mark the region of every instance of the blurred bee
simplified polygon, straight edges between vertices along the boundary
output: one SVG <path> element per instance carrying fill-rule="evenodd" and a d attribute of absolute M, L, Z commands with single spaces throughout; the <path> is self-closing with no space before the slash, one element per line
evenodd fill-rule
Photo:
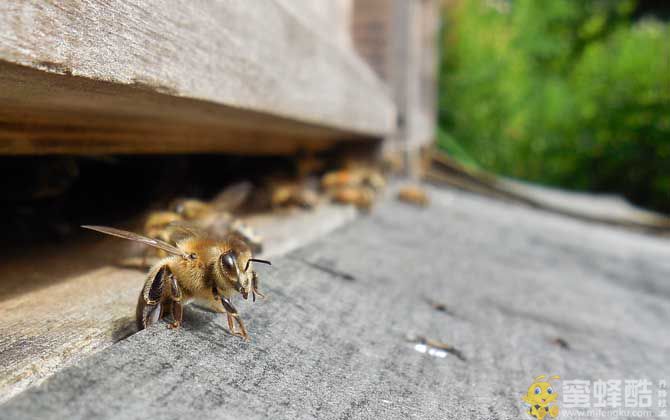
<path fill-rule="evenodd" d="M 136 312 L 137 325 L 141 330 L 163 318 L 166 314 L 171 313 L 174 321 L 167 326 L 175 329 L 181 325 L 183 317 L 183 305 L 191 300 L 196 299 L 208 302 L 216 311 L 226 313 L 229 330 L 233 335 L 248 339 L 248 333 L 236 309 L 231 302 L 232 297 L 240 293 L 245 300 L 250 294 L 255 303 L 256 296 L 265 297 L 258 289 L 259 283 L 258 276 L 253 269 L 252 262 L 264 263 L 270 265 L 269 261 L 252 258 L 251 250 L 245 242 L 232 235 L 217 240 L 198 232 L 192 231 L 174 246 L 164 241 L 109 227 L 99 226 L 81 226 L 85 228 L 148 245 L 166 252 L 168 256 L 155 263 L 150 269 L 144 286 L 139 297 Z"/>
<path fill-rule="evenodd" d="M 275 181 L 270 184 L 270 203 L 272 208 L 298 207 L 306 209 L 312 209 L 319 203 L 318 195 L 313 191 L 307 188 L 303 183 L 292 180 L 285 180 L 281 181 Z"/>
<path fill-rule="evenodd" d="M 369 167 L 353 167 L 329 172 L 324 175 L 321 180 L 321 188 L 331 197 L 332 201 L 344 204 L 353 204 L 358 208 L 362 210 L 368 210 L 372 207 L 377 195 L 385 186 L 386 182 L 382 174 L 378 171 Z"/>
<path fill-rule="evenodd" d="M 176 244 L 175 232 L 179 231 L 181 226 L 195 227 L 218 234 L 235 233 L 251 247 L 254 252 L 260 252 L 262 248 L 262 237 L 255 232 L 249 226 L 234 218 L 231 212 L 239 207 L 247 199 L 252 187 L 249 182 L 241 182 L 227 188 L 215 197 L 211 202 L 207 202 L 195 199 L 179 199 L 173 202 L 170 211 L 158 211 L 150 213 L 146 219 L 144 226 L 144 234 L 150 238 L 159 239 L 167 243 Z M 156 253 L 161 258 L 167 256 L 164 250 L 158 249 Z M 146 260 L 146 252 L 143 259 Z"/>
<path fill-rule="evenodd" d="M 311 186 L 308 178 L 303 179 L 290 177 L 281 175 L 275 175 L 264 180 L 260 187 L 249 201 L 248 207 L 253 210 L 262 212 L 272 210 L 297 207 L 305 209 L 313 209 L 319 202 L 319 196 Z"/>
<path fill-rule="evenodd" d="M 247 199 L 252 189 L 251 183 L 247 181 L 243 181 L 228 187 L 218 194 L 209 202 L 191 198 L 183 198 L 175 200 L 171 206 L 171 211 L 181 216 L 183 220 L 189 221 L 198 220 L 204 220 L 213 217 L 217 217 L 232 218 L 231 212 L 241 206 Z"/>
<path fill-rule="evenodd" d="M 421 188 L 417 186 L 405 186 L 400 189 L 398 193 L 398 199 L 401 201 L 418 206 L 427 207 L 430 203 L 429 197 L 425 191 Z"/>
<path fill-rule="evenodd" d="M 336 188 L 360 186 L 368 187 L 377 192 L 384 188 L 386 184 L 385 179 L 381 173 L 375 169 L 367 167 L 352 167 L 329 172 L 324 175 L 321 180 L 321 185 L 324 190 L 331 190 Z"/>
<path fill-rule="evenodd" d="M 182 216 L 172 211 L 156 211 L 149 214 L 146 219 L 144 225 L 144 232 L 146 236 L 163 240 L 163 241 L 170 242 L 168 226 L 172 224 L 183 220 Z"/>
<path fill-rule="evenodd" d="M 353 204 L 360 210 L 369 210 L 371 209 L 375 199 L 375 195 L 374 191 L 367 187 L 357 187 L 344 187 L 336 189 L 331 192 L 331 199 L 335 202 L 343 204 Z"/>

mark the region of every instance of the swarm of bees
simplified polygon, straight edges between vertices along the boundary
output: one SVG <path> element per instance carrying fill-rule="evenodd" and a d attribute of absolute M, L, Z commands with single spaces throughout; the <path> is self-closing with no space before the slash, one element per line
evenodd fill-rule
<path fill-rule="evenodd" d="M 169 324 L 169 328 L 177 328 L 181 325 L 183 317 L 183 305 L 189 301 L 195 299 L 207 302 L 216 312 L 226 312 L 229 330 L 233 335 L 248 339 L 248 333 L 236 309 L 231 302 L 232 297 L 240 293 L 245 300 L 250 296 L 255 303 L 256 296 L 265 297 L 259 290 L 259 281 L 257 273 L 253 269 L 252 261 L 271 265 L 269 261 L 253 258 L 251 248 L 242 240 L 232 233 L 218 240 L 204 232 L 182 228 L 183 237 L 174 244 L 155 238 L 151 238 L 131 232 L 103 226 L 82 226 L 85 228 L 129 240 L 139 242 L 164 252 L 168 255 L 155 263 L 149 270 L 148 275 L 139 297 L 136 312 L 136 318 L 139 329 L 146 328 L 168 314 L 172 314 L 173 322 Z"/>

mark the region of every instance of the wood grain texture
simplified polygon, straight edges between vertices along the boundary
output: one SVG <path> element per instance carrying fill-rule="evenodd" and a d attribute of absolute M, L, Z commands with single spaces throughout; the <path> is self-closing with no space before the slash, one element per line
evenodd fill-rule
<path fill-rule="evenodd" d="M 435 0 L 355 0 L 353 6 L 352 33 L 354 46 L 380 77 L 391 87 L 398 110 L 398 130 L 384 145 L 384 153 L 405 152 L 414 155 L 418 149 L 434 141 L 437 112 L 436 92 L 438 88 L 437 84 L 438 52 L 439 2 Z M 417 168 L 411 167 L 414 174 Z"/>
<path fill-rule="evenodd" d="M 0 152 L 33 153 L 44 147 L 51 152 L 66 147 L 69 131 L 74 132 L 73 142 L 88 142 L 103 149 L 118 144 L 121 151 L 147 144 L 150 149 L 165 136 L 165 149 L 179 152 L 176 138 L 190 137 L 202 142 L 199 150 L 221 150 L 263 152 L 272 132 L 292 150 L 309 141 L 380 137 L 393 131 L 395 110 L 383 84 L 351 49 L 331 38 L 312 8 L 287 7 L 284 1 L 260 1 L 181 2 L 168 5 L 157 0 L 23 2 L 13 0 L 0 3 L 0 118 Z M 50 129 L 31 129 L 33 119 L 43 114 L 49 117 Z M 27 120 L 14 118 L 17 113 L 29 113 Z"/>
<path fill-rule="evenodd" d="M 123 268 L 116 264 L 121 256 L 141 255 L 141 247 L 129 242 L 90 234 L 87 241 L 35 251 L 13 260 L 3 262 L 0 267 L 3 276 L 0 280 L 0 392 L 0 403 L 29 387 L 40 383 L 47 377 L 95 352 L 105 348 L 135 332 L 134 314 L 137 297 L 145 278 L 145 270 Z M 356 214 L 354 208 L 325 205 L 312 212 L 299 211 L 251 216 L 245 221 L 265 237 L 263 258 L 272 258 L 309 243 L 353 219 Z"/>
<path fill-rule="evenodd" d="M 290 154 L 302 150 L 317 150 L 326 148 L 340 140 L 369 143 L 372 138 L 344 131 L 312 125 L 270 115 L 189 99 L 160 94 L 144 87 L 130 86 L 89 80 L 85 78 L 53 74 L 11 64 L 0 62 L 0 154 L 41 154 L 64 153 L 76 154 L 221 152 L 245 154 Z"/>

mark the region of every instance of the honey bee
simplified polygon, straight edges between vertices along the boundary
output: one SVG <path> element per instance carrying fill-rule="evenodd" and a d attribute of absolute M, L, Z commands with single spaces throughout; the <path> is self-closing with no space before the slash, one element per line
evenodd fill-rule
<path fill-rule="evenodd" d="M 165 314 L 171 313 L 174 322 L 168 324 L 168 328 L 177 328 L 181 325 L 183 317 L 183 305 L 194 299 L 207 302 L 218 312 L 226 312 L 230 333 L 248 340 L 248 334 L 243 322 L 230 299 L 240 293 L 245 300 L 251 295 L 255 303 L 256 296 L 265 297 L 259 290 L 259 281 L 256 273 L 253 269 L 252 262 L 272 265 L 269 261 L 253 258 L 251 250 L 246 243 L 233 235 L 229 235 L 219 240 L 200 232 L 192 231 L 174 246 L 159 239 L 153 239 L 127 231 L 101 226 L 81 226 L 84 228 L 148 245 L 166 252 L 168 256 L 155 263 L 149 270 L 148 275 L 139 297 L 136 312 L 138 328 L 143 329 L 163 318 Z"/>
<path fill-rule="evenodd" d="M 375 194 L 369 187 L 350 186 L 352 187 L 344 187 L 338 188 L 331 192 L 332 200 L 338 203 L 345 204 L 353 204 L 360 210 L 370 210 L 374 202 Z"/>
<path fill-rule="evenodd" d="M 244 181 L 232 185 L 225 189 L 217 195 L 209 202 L 191 198 L 183 198 L 175 200 L 171 206 L 171 211 L 177 214 L 187 221 L 200 220 L 206 219 L 213 216 L 223 216 L 227 218 L 232 218 L 231 212 L 241 206 L 243 202 L 247 199 L 251 191 L 252 187 L 250 182 Z"/>
<path fill-rule="evenodd" d="M 292 207 L 294 206 L 306 209 L 313 209 L 318 203 L 318 195 L 301 183 L 296 181 L 287 180 L 285 181 L 273 182 L 271 186 L 271 194 L 270 199 L 272 208 Z"/>
<path fill-rule="evenodd" d="M 247 243 L 254 252 L 262 252 L 262 237 L 255 232 L 251 227 L 234 218 L 231 212 L 242 204 L 247 198 L 251 190 L 251 184 L 247 182 L 240 182 L 225 189 L 210 202 L 189 198 L 179 199 L 173 202 L 169 211 L 157 211 L 149 214 L 144 225 L 144 234 L 149 237 L 173 244 L 176 243 L 175 234 L 183 227 L 197 228 L 211 231 L 219 234 L 234 233 Z M 162 258 L 167 256 L 164 250 L 158 249 L 155 253 Z M 143 259 L 146 260 L 146 252 Z"/>
<path fill-rule="evenodd" d="M 184 220 L 179 214 L 171 211 L 156 211 L 149 214 L 146 219 L 144 225 L 144 232 L 147 236 L 160 239 L 165 241 L 169 241 L 169 236 L 166 227 L 171 224 L 177 222 Z"/>
<path fill-rule="evenodd" d="M 354 204 L 359 210 L 369 210 L 372 206 L 378 194 L 384 187 L 386 182 L 382 174 L 372 167 L 360 166 L 354 166 L 352 167 L 329 172 L 324 175 L 321 180 L 321 186 L 334 202 L 345 204 Z"/>
<path fill-rule="evenodd" d="M 366 167 L 352 167 L 329 172 L 324 175 L 321 180 L 321 185 L 324 190 L 328 190 L 345 187 L 363 186 L 370 188 L 376 192 L 384 188 L 386 184 L 386 181 L 381 173 L 374 168 Z"/>
<path fill-rule="evenodd" d="M 399 190 L 398 195 L 399 200 L 407 203 L 423 207 L 427 207 L 430 202 L 429 198 L 427 194 L 424 190 L 417 186 L 405 186 Z"/>
<path fill-rule="evenodd" d="M 314 180 L 308 177 L 304 178 L 286 176 L 279 174 L 275 175 L 263 180 L 253 196 L 249 201 L 248 209 L 260 212 L 283 209 L 298 208 L 309 210 L 315 207 L 319 204 L 320 199 L 312 182 Z"/>
<path fill-rule="evenodd" d="M 166 242 L 171 242 L 171 231 L 169 227 L 172 224 L 181 222 L 184 219 L 178 214 L 171 211 L 154 211 L 148 215 L 145 221 L 143 230 L 145 235 L 151 238 L 159 239 Z M 146 248 L 142 255 L 142 259 L 141 266 L 146 266 L 147 258 L 152 249 L 150 248 Z M 167 256 L 164 250 L 157 249 L 153 249 L 159 258 L 163 258 Z"/>

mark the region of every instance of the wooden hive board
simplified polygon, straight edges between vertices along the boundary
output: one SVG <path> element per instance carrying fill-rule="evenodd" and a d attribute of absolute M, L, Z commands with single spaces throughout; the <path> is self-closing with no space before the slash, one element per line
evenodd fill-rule
<path fill-rule="evenodd" d="M 333 41 L 318 27 L 320 20 L 298 15 L 304 10 L 281 1 L 249 2 L 166 3 L 158 1 L 121 0 L 113 3 L 96 0 L 82 4 L 63 1 L 32 3 L 13 0 L 0 3 L 0 146 L 0 154 L 51 153 L 102 153 L 212 151 L 247 153 L 291 153 L 301 148 L 322 147 L 336 140 L 381 138 L 394 130 L 395 109 L 385 87 L 353 50 Z"/>

